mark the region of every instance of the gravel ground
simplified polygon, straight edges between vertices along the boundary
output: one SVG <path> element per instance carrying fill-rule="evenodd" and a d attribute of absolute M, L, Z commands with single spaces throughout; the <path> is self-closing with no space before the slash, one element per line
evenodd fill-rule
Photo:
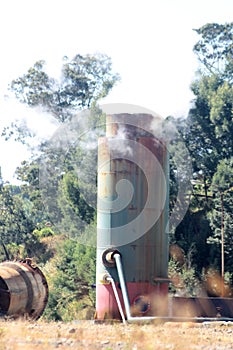
<path fill-rule="evenodd" d="M 233 349 L 233 322 L 211 322 L 198 323 L 182 322 L 184 323 L 171 322 L 142 325 L 104 324 L 96 324 L 92 321 L 76 321 L 71 323 L 53 322 L 48 323 L 41 321 L 31 323 L 27 321 L 0 321 L 0 350 L 4 350 L 53 349 L 92 349 L 119 350 L 123 349 L 132 350 L 144 350 L 149 349 L 154 350 L 163 350 L 167 349 L 176 350 L 224 350 Z"/>

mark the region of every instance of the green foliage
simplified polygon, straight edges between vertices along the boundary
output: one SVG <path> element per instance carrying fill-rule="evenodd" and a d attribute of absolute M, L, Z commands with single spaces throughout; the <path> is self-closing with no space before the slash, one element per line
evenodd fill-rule
<path fill-rule="evenodd" d="M 39 173 L 39 160 L 31 160 L 27 161 L 23 161 L 19 167 L 17 167 L 16 171 L 17 179 L 21 182 L 20 189 L 21 197 L 26 201 L 27 199 L 28 207 L 28 212 L 30 216 L 34 223 L 38 226 L 38 223 L 40 223 L 48 221 L 48 218 L 43 201 L 40 184 Z"/>
<path fill-rule="evenodd" d="M 181 129 L 186 145 L 192 158 L 194 172 L 193 177 L 197 183 L 193 188 L 189 212 L 181 225 L 177 228 L 175 237 L 183 249 L 187 252 L 186 246 L 190 243 L 195 243 L 197 251 L 197 256 L 194 262 L 198 267 L 198 271 L 203 266 L 209 265 L 220 271 L 221 261 L 221 233 L 224 214 L 224 223 L 226 272 L 231 273 L 233 268 L 232 261 L 232 247 L 231 240 L 232 224 L 231 220 L 232 212 L 232 194 L 229 190 L 232 186 L 233 126 L 232 120 L 233 116 L 233 96 L 232 77 L 233 23 L 221 25 L 212 22 L 195 31 L 202 37 L 195 46 L 194 51 L 198 56 L 202 65 L 197 78 L 191 86 L 195 97 L 186 122 L 186 127 Z"/>
<path fill-rule="evenodd" d="M 198 278 L 197 279 L 195 268 L 191 267 L 187 267 L 184 263 L 181 267 L 179 262 L 172 259 L 169 261 L 168 274 L 168 275 L 172 282 L 170 289 L 170 293 L 171 292 L 178 296 L 192 297 L 196 296 L 200 296 L 201 290 L 201 284 Z"/>
<path fill-rule="evenodd" d="M 77 177 L 73 172 L 68 172 L 70 173 L 65 174 L 62 180 L 62 190 L 64 195 L 71 207 L 74 211 L 81 219 L 81 220 L 85 220 L 85 222 L 89 223 L 93 220 L 95 211 L 85 200 L 83 195 L 80 191 L 80 186 L 79 181 Z"/>
<path fill-rule="evenodd" d="M 104 115 L 96 106 L 89 111 L 83 112 L 71 121 L 71 123 L 60 127 L 48 147 L 44 149 L 43 155 L 40 160 L 40 192 L 43 199 L 45 210 L 48 214 L 48 219 L 58 227 L 60 232 L 66 233 L 71 236 L 76 236 L 83 232 L 85 226 L 91 223 L 95 218 L 96 213 L 97 191 L 97 144 L 98 136 L 103 135 Z M 68 134 L 68 138 L 62 136 Z"/>
<path fill-rule="evenodd" d="M 27 209 L 28 201 L 22 199 L 20 195 L 14 195 L 12 192 L 11 185 L 2 187 L 0 195 L 0 225 L 2 229 L 0 235 L 1 241 L 5 243 L 5 244 L 13 242 L 19 245 L 24 240 L 32 233 L 34 226 L 33 222 Z"/>
<path fill-rule="evenodd" d="M 111 60 L 107 55 L 77 55 L 72 59 L 65 57 L 63 62 L 60 79 L 56 80 L 48 75 L 44 61 L 38 61 L 26 73 L 11 83 L 11 89 L 19 100 L 32 108 L 37 107 L 55 117 L 60 124 L 53 138 L 40 144 L 39 153 L 28 161 L 23 162 L 17 170 L 17 175 L 22 184 L 18 188 L 1 186 L 1 207 L 0 218 L 2 246 L 2 252 L 8 253 L 10 258 L 18 258 L 31 257 L 44 268 L 49 284 L 49 302 L 44 318 L 68 321 L 77 318 L 93 318 L 95 293 L 91 285 L 95 282 L 96 210 L 95 212 L 96 201 L 97 139 L 104 132 L 105 116 L 97 105 L 98 99 L 105 97 L 119 79 L 119 75 L 112 73 Z M 3 135 L 6 139 L 13 135 L 19 141 L 26 142 L 27 138 L 32 136 L 26 125 L 17 123 L 4 129 Z M 76 113 L 85 108 L 91 108 L 80 114 L 80 118 L 76 118 Z"/>
<path fill-rule="evenodd" d="M 193 158 L 196 173 L 202 171 L 205 177 L 210 179 L 216 171 L 219 159 L 230 158 L 233 153 L 232 135 L 233 129 L 232 117 L 233 109 L 232 71 L 228 64 L 232 64 L 233 36 L 233 23 L 222 25 L 212 23 L 204 26 L 195 31 L 203 38 L 194 46 L 194 51 L 200 59 L 203 68 L 208 68 L 209 72 L 200 74 L 192 86 L 192 90 L 195 96 L 194 102 L 188 117 L 186 135 L 186 141 Z"/>
<path fill-rule="evenodd" d="M 84 108 L 88 108 L 99 99 L 105 97 L 119 79 L 119 75 L 112 73 L 112 67 L 111 60 L 108 56 L 103 54 L 89 55 L 83 55 L 77 54 L 71 59 L 65 56 L 61 72 L 61 77 L 59 81 L 51 77 L 46 73 L 44 60 L 36 62 L 22 77 L 12 81 L 11 85 L 11 89 L 21 102 L 33 107 L 40 106 L 47 112 L 51 113 L 59 122 L 64 123 L 70 119 L 74 112 Z"/>
<path fill-rule="evenodd" d="M 212 182 L 212 188 L 213 192 L 216 189 L 220 192 L 226 193 L 230 191 L 232 191 L 233 183 L 233 155 L 232 157 L 228 159 L 224 159 L 220 160 L 218 166 L 217 165 L 217 170 L 213 177 Z"/>
<path fill-rule="evenodd" d="M 55 232 L 49 227 L 45 227 L 39 230 L 37 229 L 33 231 L 33 234 L 39 238 L 50 237 L 55 235 Z"/>
<path fill-rule="evenodd" d="M 92 286 L 95 281 L 95 271 L 96 253 L 94 247 L 82 244 L 73 239 L 67 239 L 60 244 L 55 258 L 45 268 L 49 277 L 50 293 L 49 302 L 44 317 L 48 319 L 53 319 L 66 321 L 70 321 L 84 316 L 83 310 L 85 309 L 89 316 L 91 311 L 94 313 L 94 308 L 95 296 Z"/>
<path fill-rule="evenodd" d="M 190 256 L 190 251 L 192 254 L 192 264 L 195 268 L 197 273 L 200 273 L 203 267 L 203 266 L 207 266 L 210 264 L 209 253 L 209 246 L 207 243 L 207 238 L 211 235 L 211 231 L 208 220 L 205 216 L 205 210 L 198 210 L 193 212 L 189 209 L 184 218 L 180 224 L 177 228 L 175 232 L 174 239 L 174 243 L 178 245 L 183 251 L 185 256 Z"/>
<path fill-rule="evenodd" d="M 173 239 L 174 232 L 177 226 L 183 219 L 187 209 L 189 205 L 189 192 L 191 193 L 190 179 L 192 178 L 192 167 L 191 158 L 188 152 L 186 147 L 184 147 L 184 141 L 182 135 L 183 133 L 184 121 L 177 119 L 173 119 L 171 126 L 165 124 L 165 130 L 167 127 L 168 133 L 173 131 L 168 130 L 174 128 L 174 125 L 179 125 L 179 132 L 174 133 L 168 149 L 169 153 L 169 198 L 170 220 L 169 225 L 171 235 L 170 240 L 174 240 Z"/>
<path fill-rule="evenodd" d="M 233 68 L 233 43 L 233 22 L 229 23 L 222 24 L 214 23 L 209 23 L 205 25 L 200 28 L 195 30 L 202 38 L 194 45 L 194 50 L 203 66 L 212 74 L 216 74 L 223 77 L 227 81 L 233 82 L 232 78 Z"/>
<path fill-rule="evenodd" d="M 212 249 L 216 250 L 216 244 L 219 250 L 216 253 L 216 258 L 218 258 L 218 265 L 220 265 L 220 250 L 222 242 L 222 237 L 224 241 L 225 268 L 229 273 L 233 273 L 232 258 L 233 260 L 233 244 L 232 240 L 233 224 L 232 214 L 233 210 L 233 199 L 232 195 L 233 191 L 233 158 L 229 159 L 224 159 L 219 162 L 216 173 L 214 174 L 211 187 L 214 197 L 212 201 L 211 209 L 208 213 L 208 217 L 212 231 L 212 235 L 208 238 L 208 242 L 213 246 L 214 245 Z"/>
<path fill-rule="evenodd" d="M 222 146 L 221 141 L 216 135 L 216 126 L 211 119 L 211 114 L 212 104 L 215 96 L 221 83 L 216 75 L 209 77 L 203 77 L 199 80 L 195 82 L 192 88 L 196 96 L 193 106 L 190 110 L 187 120 L 187 126 L 184 131 L 184 138 L 188 149 L 192 158 L 194 171 L 194 175 L 198 178 L 200 173 L 206 177 L 207 181 L 211 182 L 211 178 L 216 170 L 219 156 L 224 150 Z M 229 147 L 224 151 L 229 152 Z"/>
<path fill-rule="evenodd" d="M 119 78 L 112 70 L 110 59 L 104 55 L 76 55 L 73 59 L 65 58 L 63 62 L 61 80 L 56 80 L 48 75 L 44 61 L 39 61 L 22 76 L 12 82 L 11 88 L 21 102 L 31 107 L 39 107 L 53 115 L 61 125 L 51 140 L 40 145 L 40 155 L 21 165 L 17 170 L 18 177 L 23 183 L 19 186 L 6 186 L 0 180 L 0 221 L 1 259 L 8 253 L 11 258 L 33 257 L 44 267 L 49 284 L 50 298 L 44 318 L 68 321 L 80 318 L 91 317 L 94 312 L 94 292 L 91 286 L 95 280 L 96 214 L 96 179 L 97 159 L 96 144 L 92 141 L 103 133 L 105 115 L 98 109 L 97 100 L 107 95 Z M 212 23 L 195 30 L 201 36 L 194 49 L 202 65 L 198 75 L 191 88 L 194 94 L 194 99 L 187 120 L 172 120 L 176 123 L 180 138 L 170 144 L 170 209 L 177 205 L 177 219 L 183 217 L 183 210 L 190 199 L 190 204 L 187 213 L 177 228 L 171 227 L 172 232 L 171 241 L 178 248 L 172 256 L 169 265 L 169 276 L 173 281 L 173 291 L 180 295 L 195 296 L 203 292 L 199 275 L 207 286 L 211 280 L 218 280 L 221 263 L 221 243 L 222 225 L 224 221 L 225 279 L 231 281 L 233 272 L 232 219 L 233 205 L 232 200 L 233 170 L 233 85 L 233 23 L 221 25 Z M 24 125 L 18 125 L 19 140 L 24 140 L 30 134 Z M 78 111 L 91 106 L 91 114 L 83 113 L 80 120 L 73 118 Z M 197 182 L 191 191 L 186 192 L 190 178 L 190 171 Z M 192 161 L 193 170 L 186 165 L 190 160 L 182 143 L 185 143 Z M 210 288 L 212 295 L 218 295 L 218 283 Z M 15 131 L 6 128 L 3 133 L 6 137 Z M 183 197 L 176 200 L 179 191 L 183 193 Z M 170 116 L 165 122 L 169 126 Z"/>
<path fill-rule="evenodd" d="M 34 211 L 32 201 L 27 198 L 24 191 L 21 193 L 20 189 L 10 185 L 5 185 L 1 187 L 0 196 L 0 224 L 1 230 L 0 234 L 1 256 L 1 260 L 10 259 L 21 259 L 32 256 L 37 263 L 43 263 L 52 256 L 52 253 L 45 242 L 42 242 L 42 238 L 49 235 L 48 231 L 49 229 L 51 235 L 53 231 L 49 228 L 45 227 L 40 230 L 36 230 L 37 224 L 36 217 L 33 216 Z"/>

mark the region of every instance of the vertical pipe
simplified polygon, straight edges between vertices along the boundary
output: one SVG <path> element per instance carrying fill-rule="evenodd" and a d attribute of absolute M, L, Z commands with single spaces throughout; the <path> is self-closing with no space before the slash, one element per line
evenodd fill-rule
<path fill-rule="evenodd" d="M 131 317 L 130 307 L 128 294 L 125 281 L 124 274 L 121 262 L 121 258 L 120 254 L 117 253 L 113 255 L 116 263 L 117 270 L 121 288 L 123 298 L 127 319 L 128 321 Z"/>
<path fill-rule="evenodd" d="M 121 257 L 119 253 L 115 253 L 114 256 L 114 257 L 116 264 L 118 274 L 121 288 L 123 298 L 125 309 L 127 320 L 130 323 L 136 322 L 140 322 L 147 321 L 145 322 L 156 320 L 154 319 L 158 319 L 158 317 L 142 316 L 137 317 L 131 315 L 130 305 L 128 295 L 127 289 L 125 281 L 123 269 L 121 261 Z M 164 318 L 167 319 L 167 317 Z"/>
<path fill-rule="evenodd" d="M 125 324 L 126 322 L 124 314 L 121 303 L 116 287 L 114 279 L 109 275 L 107 278 L 107 280 L 111 283 L 114 294 L 118 307 L 123 323 Z"/>

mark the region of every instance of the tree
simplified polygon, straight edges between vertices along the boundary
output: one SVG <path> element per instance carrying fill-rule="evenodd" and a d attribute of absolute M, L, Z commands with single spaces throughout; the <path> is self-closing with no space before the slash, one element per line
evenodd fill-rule
<path fill-rule="evenodd" d="M 45 68 L 45 61 L 41 60 L 36 62 L 33 67 L 30 68 L 27 73 L 17 79 L 12 81 L 11 85 L 11 89 L 15 94 L 19 101 L 26 104 L 31 107 L 42 107 L 43 110 L 53 115 L 60 123 L 64 123 L 72 117 L 74 113 L 82 109 L 91 107 L 91 105 L 101 98 L 105 97 L 119 79 L 119 75 L 112 73 L 112 66 L 110 58 L 104 54 L 88 55 L 83 56 L 78 54 L 71 59 L 64 57 L 60 80 L 56 80 L 47 74 Z"/>
<path fill-rule="evenodd" d="M 34 213 L 40 223 L 44 219 L 52 221 L 62 230 L 67 228 L 67 224 L 75 216 L 88 223 L 94 218 L 96 191 L 96 149 L 89 157 L 87 151 L 90 134 L 85 134 L 88 128 L 93 134 L 101 124 L 100 129 L 103 130 L 103 114 L 96 104 L 97 100 L 107 95 L 119 78 L 118 74 L 112 73 L 111 61 L 109 57 L 101 54 L 83 56 L 77 55 L 71 60 L 66 57 L 64 58 L 60 80 L 56 80 L 47 74 L 44 61 L 39 61 L 22 76 L 12 82 L 11 89 L 19 100 L 31 107 L 40 107 L 54 116 L 61 125 L 50 140 L 42 143 L 39 147 L 40 153 L 30 162 L 24 162 L 17 171 L 18 177 L 23 183 L 24 194 L 33 202 Z M 72 118 L 79 110 L 90 107 L 91 113 L 85 112 L 80 116 L 84 119 L 78 121 L 77 117 Z M 30 135 L 25 130 L 18 128 L 21 140 Z M 74 199 L 73 189 L 80 199 Z M 72 176 L 68 174 L 72 171 Z M 95 182 L 95 186 L 90 184 Z M 77 229 L 77 225 L 73 231 Z"/>
<path fill-rule="evenodd" d="M 9 185 L 2 186 L 0 193 L 0 225 L 1 229 L 0 236 L 0 243 L 2 247 L 1 256 L 2 259 L 21 259 L 27 257 L 33 257 L 38 263 L 44 262 L 52 255 L 47 248 L 47 245 L 40 240 L 40 236 L 36 234 L 35 230 L 37 227 L 37 223 L 32 214 L 32 204 L 28 199 L 21 196 L 20 189 L 21 188 Z"/>
<path fill-rule="evenodd" d="M 77 176 L 74 172 L 70 171 L 64 175 L 62 179 L 59 187 L 60 191 L 59 193 L 58 204 L 61 209 L 62 214 L 65 221 L 69 221 L 61 226 L 72 224 L 75 228 L 74 222 L 79 225 L 76 226 L 76 231 L 82 228 L 82 222 L 89 224 L 94 220 L 95 212 L 95 207 L 93 207 L 88 203 L 81 190 L 82 186 L 80 188 L 80 182 Z M 71 230 L 67 228 L 69 233 Z M 69 220 L 67 219 L 71 216 Z"/>
<path fill-rule="evenodd" d="M 232 117 L 233 117 L 233 51 L 233 22 L 224 24 L 210 23 L 195 30 L 201 37 L 201 38 L 194 47 L 194 51 L 197 55 L 201 63 L 201 70 L 196 80 L 191 87 L 195 97 L 193 104 L 188 117 L 186 135 L 186 141 L 193 158 L 196 172 L 202 172 L 202 176 L 210 183 L 211 179 L 217 168 L 219 159 L 230 158 L 233 153 L 232 135 L 233 131 Z"/>
<path fill-rule="evenodd" d="M 231 107 L 233 102 L 230 94 L 228 90 L 232 88 L 223 84 L 222 80 L 217 76 L 215 75 L 211 76 L 203 76 L 192 85 L 192 89 L 196 97 L 190 110 L 187 120 L 187 127 L 184 133 L 185 141 L 193 160 L 193 165 L 196 178 L 201 175 L 210 184 L 211 179 L 216 170 L 219 159 L 230 157 L 233 151 L 232 144 L 232 139 L 231 135 L 232 129 L 231 121 L 232 115 Z M 224 113 L 224 118 L 218 113 L 220 112 Z M 217 101 L 222 102 L 217 105 Z"/>
<path fill-rule="evenodd" d="M 91 109 L 74 117 L 71 122 L 61 125 L 48 144 L 44 149 L 38 161 L 40 169 L 40 191 L 45 210 L 53 223 L 59 227 L 60 232 L 64 232 L 72 236 L 80 234 L 86 224 L 90 224 L 95 218 L 97 187 L 97 146 L 98 136 L 103 134 L 103 129 L 102 112 Z M 84 113 L 85 122 L 81 122 Z"/>
<path fill-rule="evenodd" d="M 229 23 L 222 24 L 214 23 L 209 23 L 195 30 L 202 38 L 194 45 L 194 51 L 199 59 L 202 65 L 206 69 L 208 73 L 220 76 L 225 81 L 232 83 L 233 81 L 233 22 Z"/>
<path fill-rule="evenodd" d="M 34 226 L 32 221 L 27 212 L 27 202 L 22 200 L 19 195 L 13 195 L 12 191 L 11 186 L 4 186 L 1 191 L 0 196 L 0 206 L 1 210 L 0 215 L 0 225 L 2 229 L 1 235 L 1 239 L 5 244 L 9 243 L 14 242 L 18 244 L 22 242 L 23 238 L 30 234 L 33 230 Z"/>
<path fill-rule="evenodd" d="M 89 314 L 81 317 L 88 317 L 90 318 L 94 316 L 94 294 L 92 286 L 95 280 L 95 267 L 96 253 L 94 247 L 82 244 L 73 239 L 66 239 L 58 248 L 56 256 L 53 261 L 53 266 L 47 266 L 49 278 L 50 292 L 48 306 L 45 312 L 45 317 L 49 319 L 68 321 L 80 318 L 80 314 L 84 309 Z"/>
<path fill-rule="evenodd" d="M 177 228 L 175 234 L 175 243 L 181 248 L 185 255 L 185 256 L 189 256 L 192 251 L 192 267 L 195 267 L 196 273 L 200 275 L 203 267 L 208 267 L 211 262 L 209 258 L 209 252 L 210 248 L 206 241 L 211 234 L 210 226 L 205 214 L 205 210 L 196 210 L 194 211 L 190 208 L 187 212 L 184 218 L 180 224 Z"/>
<path fill-rule="evenodd" d="M 188 213 L 183 221 L 176 231 L 175 236 L 182 248 L 187 252 L 187 242 L 195 244 L 196 250 L 193 261 L 198 263 L 198 271 L 208 264 L 219 270 L 221 260 L 219 247 L 220 241 L 221 218 L 222 214 L 220 191 L 217 191 L 214 199 L 211 191 L 218 181 L 224 183 L 225 189 L 231 187 L 231 169 L 227 165 L 231 166 L 233 153 L 232 137 L 233 133 L 233 86 L 233 63 L 232 59 L 233 41 L 233 23 L 220 25 L 213 22 L 195 30 L 201 38 L 194 47 L 194 51 L 198 56 L 201 64 L 195 80 L 192 84 L 191 88 L 195 96 L 187 118 L 183 124 L 178 123 L 177 127 L 182 134 L 192 159 L 193 167 L 193 177 L 198 185 L 194 186 Z M 230 217 L 233 209 L 231 205 L 231 193 L 227 192 L 224 197 L 226 240 L 225 244 L 226 254 L 226 270 L 232 272 L 231 252 L 232 250 L 230 237 L 231 227 Z M 205 243 L 216 243 L 209 246 Z M 206 260 L 202 261 L 205 254 Z"/>
<path fill-rule="evenodd" d="M 211 186 L 212 191 L 214 195 L 212 203 L 211 209 L 208 213 L 208 216 L 213 233 L 211 237 L 209 237 L 209 242 L 212 246 L 217 258 L 216 264 L 220 270 L 221 260 L 221 245 L 224 244 L 224 248 L 225 266 L 226 270 L 233 275 L 233 268 L 232 264 L 233 254 L 233 245 L 232 241 L 233 223 L 232 215 L 233 209 L 233 199 L 232 195 L 233 187 L 233 157 L 230 159 L 224 159 L 219 162 L 216 173 L 214 174 Z"/>
<path fill-rule="evenodd" d="M 232 121 L 233 113 L 233 91 L 232 82 L 233 72 L 231 68 L 233 48 L 233 22 L 222 25 L 214 23 L 207 24 L 195 31 L 202 37 L 194 47 L 194 51 L 198 56 L 202 65 L 196 80 L 192 84 L 191 88 L 195 96 L 187 121 L 187 127 L 185 133 L 186 142 L 193 159 L 196 176 L 201 173 L 202 178 L 210 184 L 212 176 L 216 171 L 219 160 L 232 157 L 233 151 L 232 137 L 233 129 Z"/>
<path fill-rule="evenodd" d="M 98 99 L 105 97 L 119 79 L 119 75 L 112 73 L 111 60 L 105 55 L 77 55 L 72 59 L 64 58 L 60 80 L 53 79 L 46 73 L 45 61 L 39 61 L 22 76 L 12 82 L 11 89 L 21 102 L 32 108 L 38 107 L 54 116 L 59 123 L 59 127 L 50 140 L 42 142 L 39 146 L 39 151 L 17 169 L 18 178 L 22 183 L 19 188 L 18 198 L 11 193 L 13 203 L 17 208 L 7 222 L 0 216 L 0 224 L 10 232 L 10 224 L 17 223 L 21 224 L 17 238 L 9 235 L 3 235 L 11 245 L 10 249 L 11 257 L 19 257 L 23 254 L 35 258 L 40 263 L 45 264 L 44 268 L 47 273 L 50 290 L 50 300 L 44 317 L 66 320 L 78 318 L 82 309 L 93 314 L 94 310 L 94 292 L 91 285 L 95 282 L 96 230 L 96 219 L 95 214 L 97 153 L 92 139 L 93 133 L 96 138 L 103 133 L 104 116 L 97 104 Z M 14 130 L 10 127 L 2 132 L 6 137 L 13 135 L 21 142 L 32 136 L 26 125 L 14 125 Z M 80 115 L 81 119 L 76 118 L 77 112 L 89 107 Z M 11 203 L 7 203 L 8 211 Z M 83 225 L 84 221 L 89 226 Z"/>
<path fill-rule="evenodd" d="M 113 72 L 111 59 L 106 54 L 84 55 L 77 54 L 71 60 L 65 55 L 61 69 L 61 74 L 59 79 L 55 79 L 48 74 L 46 70 L 46 65 L 44 60 L 39 60 L 24 74 L 20 77 L 12 81 L 9 88 L 20 102 L 32 108 L 39 108 L 43 111 L 48 113 L 55 118 L 57 122 L 61 124 L 71 120 L 74 115 L 78 112 L 86 108 L 95 107 L 99 99 L 106 97 L 113 87 L 120 79 L 119 75 Z M 25 143 L 27 139 L 35 136 L 24 121 L 16 121 L 3 128 L 2 135 L 6 140 L 14 136 L 15 140 Z"/>

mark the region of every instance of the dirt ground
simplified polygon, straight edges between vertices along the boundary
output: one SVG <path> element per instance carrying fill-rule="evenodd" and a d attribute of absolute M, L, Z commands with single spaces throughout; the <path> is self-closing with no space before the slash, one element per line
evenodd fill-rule
<path fill-rule="evenodd" d="M 10 350 L 47 349 L 92 349 L 119 350 L 123 349 L 132 350 L 145 350 L 149 349 L 154 350 L 163 350 L 167 349 L 178 350 L 208 350 L 222 350 L 233 349 L 233 322 L 206 322 L 202 323 L 178 322 L 170 322 L 139 325 L 133 324 L 96 324 L 92 321 L 76 321 L 71 323 L 53 322 L 47 323 L 43 321 L 32 322 L 26 321 L 11 321 L 0 321 L 0 350 Z"/>

